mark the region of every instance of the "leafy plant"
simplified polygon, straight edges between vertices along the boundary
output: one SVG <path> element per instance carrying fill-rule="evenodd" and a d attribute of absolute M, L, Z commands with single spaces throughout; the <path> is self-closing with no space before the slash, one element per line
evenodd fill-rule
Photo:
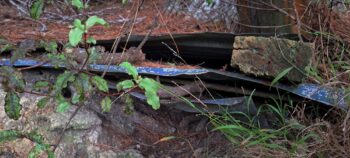
<path fill-rule="evenodd" d="M 51 150 L 51 146 L 50 145 L 45 143 L 44 141 L 44 137 L 36 132 L 37 131 L 28 132 L 30 133 L 24 132 L 24 133 L 19 131 L 13 130 L 2 130 L 4 131 L 0 131 L 0 143 L 4 143 L 9 141 L 13 141 L 17 139 L 20 139 L 25 138 L 30 140 L 35 143 L 35 145 L 31 150 L 28 155 L 28 158 L 38 158 L 44 152 L 46 152 L 48 158 L 54 158 L 54 151 Z"/>
<path fill-rule="evenodd" d="M 225 134 L 228 140 L 229 140 L 235 145 L 242 147 L 250 147 L 258 145 L 266 148 L 276 150 L 280 150 L 288 152 L 290 148 L 289 146 L 285 146 L 279 142 L 282 142 L 288 140 L 300 145 L 310 139 L 317 139 L 318 135 L 314 133 L 304 133 L 306 134 L 299 137 L 295 137 L 292 131 L 301 132 L 307 127 L 294 120 L 287 120 L 285 115 L 286 111 L 285 106 L 281 106 L 277 105 L 277 107 L 270 105 L 264 107 L 266 112 L 267 111 L 273 112 L 269 119 L 273 119 L 276 117 L 277 120 L 274 125 L 275 128 L 271 128 L 265 129 L 258 126 L 252 122 L 243 122 L 236 118 L 240 115 L 248 120 L 253 120 L 246 115 L 242 113 L 236 113 L 236 117 L 231 114 L 225 114 L 221 116 L 215 115 L 210 116 L 211 121 L 215 128 L 214 127 L 213 131 L 219 131 Z"/>
<path fill-rule="evenodd" d="M 288 68 L 287 68 L 281 72 L 275 77 L 271 83 L 271 85 L 269 86 L 271 86 L 275 85 L 278 81 L 288 74 L 293 68 L 294 67 L 290 67 Z"/>
<path fill-rule="evenodd" d="M 97 24 L 107 26 L 107 22 L 104 20 L 96 16 L 92 16 L 88 18 L 84 24 L 83 24 L 81 20 L 77 19 L 73 22 L 73 28 L 70 30 L 69 35 L 69 41 L 72 47 L 77 46 L 77 44 L 84 38 L 82 38 L 84 33 L 88 33 L 88 29 Z M 89 43 L 93 43 L 92 44 L 96 42 L 91 36 L 88 41 L 87 39 L 85 42 Z"/>
<path fill-rule="evenodd" d="M 206 0 L 206 2 L 209 6 L 210 5 L 213 3 L 213 0 Z"/>
<path fill-rule="evenodd" d="M 68 36 L 69 44 L 65 45 L 66 50 L 70 50 L 79 49 L 78 46 L 81 42 L 86 55 L 83 63 L 79 63 L 72 58 L 66 53 L 58 52 L 58 46 L 56 42 L 47 42 L 41 41 L 38 43 L 31 41 L 27 41 L 20 45 L 19 48 L 14 48 L 15 50 L 11 58 L 12 63 L 21 58 L 24 58 L 27 53 L 39 47 L 45 49 L 46 53 L 44 58 L 45 62 L 49 62 L 57 68 L 61 68 L 65 66 L 66 70 L 58 75 L 54 82 L 45 79 L 37 81 L 30 87 L 26 87 L 26 83 L 22 75 L 21 70 L 14 67 L 8 66 L 0 67 L 0 74 L 2 86 L 6 92 L 5 103 L 5 111 L 8 117 L 17 121 L 21 116 L 22 105 L 20 103 L 20 94 L 28 92 L 44 96 L 37 102 L 37 108 L 44 108 L 51 101 L 56 101 L 56 112 L 64 112 L 73 105 L 83 106 L 86 100 L 91 98 L 91 96 L 96 95 L 104 96 L 101 102 L 101 108 L 103 112 L 110 112 L 113 102 L 110 96 L 114 96 L 114 94 L 110 94 L 109 85 L 105 78 L 89 72 L 87 66 L 99 58 L 96 47 L 90 47 L 91 44 L 96 44 L 96 40 L 88 34 L 90 28 L 99 25 L 108 26 L 107 22 L 103 19 L 97 16 L 91 16 L 84 19 L 75 19 L 69 32 Z M 154 109 L 159 109 L 160 105 L 159 98 L 157 94 L 159 87 L 159 83 L 152 79 L 140 76 L 137 71 L 137 69 L 128 62 L 124 62 L 120 64 L 133 79 L 123 81 L 116 84 L 118 91 L 123 91 L 123 93 L 117 94 L 124 97 L 127 109 L 126 111 L 130 111 L 132 102 L 129 92 L 134 88 L 138 88 L 144 91 L 147 98 L 147 103 Z M 45 151 L 49 157 L 54 157 L 54 153 L 55 147 L 52 152 L 51 145 L 45 144 L 42 136 L 36 133 L 24 133 L 17 131 L 9 130 L 0 131 L 0 143 L 7 141 L 12 141 L 19 138 L 27 138 L 35 142 L 35 146 L 30 152 L 28 157 L 33 158 L 39 157 Z M 46 4 L 44 0 L 35 0 L 30 7 L 30 16 L 34 19 L 38 20 L 42 14 Z M 80 0 L 70 0 L 71 4 L 79 11 L 83 11 L 89 6 Z M 12 46 L 0 41 L 1 52 L 11 48 L 13 50 Z M 127 1 L 122 2 L 127 4 Z"/>
<path fill-rule="evenodd" d="M 125 80 L 121 82 L 119 82 L 116 86 L 118 91 L 131 89 L 132 88 L 136 86 L 137 86 L 145 91 L 145 95 L 147 99 L 147 103 L 154 109 L 156 110 L 159 109 L 160 105 L 159 97 L 157 94 L 157 93 L 159 89 L 159 83 L 152 79 L 145 77 L 147 78 L 144 78 L 138 75 L 137 69 L 128 62 L 124 62 L 119 65 L 124 68 L 125 68 L 129 75 L 133 77 L 133 79 L 131 80 Z"/>
<path fill-rule="evenodd" d="M 44 5 L 44 0 L 36 0 L 33 4 L 30 9 L 30 15 L 33 19 L 38 20 L 40 17 L 43 11 Z"/>

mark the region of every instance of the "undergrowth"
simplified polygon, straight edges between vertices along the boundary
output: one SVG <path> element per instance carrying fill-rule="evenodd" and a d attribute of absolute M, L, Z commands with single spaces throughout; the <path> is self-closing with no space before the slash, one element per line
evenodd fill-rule
<path fill-rule="evenodd" d="M 227 150 L 238 151 L 249 157 L 257 156 L 270 157 L 304 157 L 349 157 L 350 142 L 349 123 L 350 113 L 333 109 L 323 113 L 314 114 L 309 111 L 319 111 L 319 109 L 310 110 L 308 102 L 295 103 L 291 100 L 285 101 L 273 99 L 259 107 L 257 116 L 250 116 L 244 113 L 237 112 L 233 113 L 228 112 L 221 115 L 208 113 L 199 109 L 187 99 L 179 96 L 175 96 L 204 115 L 208 117 L 213 126 L 212 132 L 220 131 L 232 144 L 232 148 Z M 59 75 L 54 85 L 42 80 L 35 84 L 35 89 L 51 89 L 50 94 L 39 101 L 38 107 L 43 108 L 52 98 L 57 102 L 57 112 L 64 112 L 72 105 L 83 106 L 83 101 L 89 98 L 92 93 L 107 94 L 109 92 L 107 83 L 103 77 L 89 73 L 84 68 L 93 60 L 95 49 L 89 47 L 97 41 L 88 36 L 88 29 L 96 24 L 107 25 L 104 20 L 96 16 L 92 16 L 82 20 L 76 19 L 69 34 L 69 47 L 76 47 L 79 43 L 83 44 L 88 57 L 85 62 L 80 64 L 68 62 L 63 55 L 53 51 L 58 46 L 54 44 L 43 44 L 48 53 L 46 58 L 58 64 L 67 64 L 71 69 Z M 348 97 L 350 89 L 349 83 L 350 65 L 349 45 L 348 41 L 343 41 L 340 35 L 329 27 L 330 25 L 318 23 L 315 27 L 310 24 L 303 30 L 311 35 L 310 41 L 314 41 L 316 45 L 313 64 L 305 69 L 310 82 L 316 82 L 324 86 L 328 86 L 342 88 Z M 131 97 L 127 94 L 131 89 L 139 88 L 143 90 L 147 98 L 147 103 L 154 109 L 158 109 L 160 105 L 157 93 L 159 88 L 164 88 L 152 79 L 140 76 L 132 65 L 126 62 L 119 65 L 127 70 L 132 79 L 120 82 L 115 86 L 125 98 Z M 1 77 L 5 78 L 3 86 L 7 92 L 5 109 L 8 116 L 13 119 L 19 119 L 21 108 L 19 101 L 19 93 L 24 93 L 25 83 L 20 73 L 14 67 L 1 67 Z M 41 152 L 47 152 L 48 156 L 52 158 L 55 147 L 45 143 L 38 133 L 29 133 L 12 131 L 0 131 L 0 142 L 13 140 L 17 138 L 28 138 L 37 144 L 30 153 L 31 157 L 38 157 Z M 33 4 L 30 14 L 35 19 L 39 19 L 44 4 L 44 0 L 38 0 Z M 63 97 L 62 91 L 69 84 L 75 85 L 79 92 L 69 100 Z M 107 95 L 101 102 L 102 111 L 106 112 L 111 109 L 112 100 Z M 86 7 L 81 0 L 71 0 L 72 5 L 82 12 Z M 22 50 L 18 48 L 10 61 L 15 61 L 25 55 Z M 273 80 L 272 84 L 276 83 L 290 71 L 289 67 Z M 175 138 L 170 136 L 159 141 L 168 141 Z M 9 44 L 0 51 L 13 48 Z M 323 20 L 333 15 L 322 15 Z M 263 125 L 262 121 L 268 121 L 268 126 Z M 211 0 L 207 0 L 208 5 L 213 2 Z M 306 11 L 313 11 L 312 8 Z M 246 98 L 251 101 L 251 97 Z"/>
<path fill-rule="evenodd" d="M 139 75 L 136 68 L 127 61 L 120 61 L 119 66 L 125 70 L 133 79 L 122 81 L 114 85 L 117 89 L 119 93 L 110 93 L 108 82 L 103 75 L 95 74 L 89 71 L 91 65 L 100 57 L 97 48 L 95 47 L 96 41 L 93 37 L 89 36 L 89 29 L 97 25 L 108 27 L 107 21 L 97 16 L 90 16 L 86 15 L 81 19 L 75 19 L 68 35 L 68 43 L 64 46 L 64 50 L 60 52 L 55 42 L 40 42 L 38 45 L 31 41 L 22 42 L 18 48 L 10 45 L 6 45 L 2 48 L 0 53 L 10 50 L 12 50 L 10 65 L 0 67 L 1 86 L 6 93 L 4 106 L 5 112 L 10 119 L 19 120 L 21 116 L 22 109 L 20 94 L 27 93 L 43 96 L 37 103 L 37 108 L 43 108 L 52 102 L 57 103 L 56 111 L 60 113 L 66 112 L 72 105 L 77 106 L 76 110 L 70 117 L 66 125 L 62 130 L 61 134 L 57 139 L 56 144 L 48 144 L 45 140 L 54 138 L 45 138 L 35 131 L 29 132 L 14 130 L 4 130 L 0 131 L 0 143 L 25 138 L 31 141 L 35 144 L 28 156 L 30 158 L 42 157 L 44 153 L 50 158 L 55 157 L 54 153 L 59 145 L 69 124 L 77 113 L 86 103 L 91 97 L 97 95 L 104 98 L 100 101 L 102 112 L 109 112 L 112 107 L 112 101 L 111 96 L 118 96 L 124 100 L 126 104 L 131 104 L 129 93 L 132 90 L 137 88 L 144 91 L 148 104 L 155 110 L 160 108 L 159 96 L 157 94 L 159 87 L 159 83 L 151 78 L 143 77 Z M 22 70 L 28 70 L 42 65 L 50 62 L 56 69 L 66 68 L 58 74 L 53 84 L 49 79 L 45 79 L 38 81 L 32 86 L 28 86 L 22 74 Z M 33 67 L 19 68 L 13 66 L 16 61 L 26 57 L 31 51 L 35 51 L 39 47 L 45 49 L 44 58 L 46 61 Z M 42 14 L 45 6 L 48 2 L 41 0 L 35 0 L 30 8 L 30 15 L 33 19 L 38 20 Z M 70 57 L 66 50 L 81 49 L 86 56 L 81 63 Z M 75 7 L 76 11 L 84 13 L 88 6 L 86 1 L 78 0 L 71 0 L 70 4 Z M 70 88 L 74 92 L 71 97 L 65 97 L 64 90 Z M 122 2 L 127 4 L 127 1 Z"/>

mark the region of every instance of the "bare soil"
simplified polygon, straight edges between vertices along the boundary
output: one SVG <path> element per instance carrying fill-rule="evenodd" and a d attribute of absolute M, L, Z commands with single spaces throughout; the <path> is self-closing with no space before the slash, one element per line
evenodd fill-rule
<path fill-rule="evenodd" d="M 216 24 L 200 22 L 184 14 L 168 14 L 165 10 L 165 1 L 161 0 L 154 0 L 150 1 L 145 1 L 144 3 L 140 8 L 139 12 L 136 12 L 137 4 L 134 2 L 124 6 L 118 1 L 113 1 L 100 4 L 91 5 L 91 12 L 96 11 L 97 15 L 105 19 L 110 24 L 107 28 L 100 26 L 93 27 L 88 34 L 99 40 L 106 39 L 114 39 L 121 33 L 125 34 L 129 33 L 134 34 L 146 34 L 153 23 L 155 17 L 157 17 L 159 25 L 153 32 L 153 34 L 167 34 L 195 32 L 216 31 L 225 31 L 225 29 Z M 67 41 L 68 37 L 69 27 L 72 21 L 58 21 L 53 19 L 43 18 L 39 20 L 47 26 L 47 31 L 43 32 L 39 32 L 41 24 L 32 20 L 28 17 L 22 17 L 15 8 L 3 5 L 4 6 L 0 6 L 0 26 L 1 24 L 0 36 L 5 38 L 10 41 L 17 42 L 26 39 L 51 40 L 62 41 Z M 129 22 L 123 26 L 122 18 Z M 125 32 L 122 28 L 129 28 Z M 136 23 L 132 23 L 134 19 L 136 19 Z"/>

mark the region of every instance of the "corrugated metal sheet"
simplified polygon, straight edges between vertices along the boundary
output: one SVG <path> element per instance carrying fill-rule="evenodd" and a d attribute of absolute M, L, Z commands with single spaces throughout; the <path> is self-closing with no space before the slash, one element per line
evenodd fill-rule
<path fill-rule="evenodd" d="M 225 72 L 216 70 L 208 69 L 187 69 L 165 68 L 141 67 L 137 67 L 138 72 L 142 75 L 149 75 L 169 77 L 192 77 L 194 78 L 198 76 L 202 79 L 218 80 L 223 81 L 238 81 L 243 82 L 252 86 L 258 86 L 269 87 L 271 83 L 266 80 L 251 77 L 240 73 L 232 72 Z M 300 84 L 296 86 L 292 86 L 280 83 L 279 83 L 271 87 L 277 89 L 294 94 L 302 98 L 311 100 L 325 105 L 338 107 L 342 109 L 348 109 L 348 106 L 345 100 L 346 96 L 344 90 L 333 88 L 329 88 L 318 85 L 312 84 Z M 13 65 L 19 67 L 36 65 L 40 63 L 39 61 L 31 60 L 20 60 L 16 61 Z M 109 66 L 107 72 L 111 74 L 125 74 L 126 72 L 124 69 L 118 66 Z M 91 70 L 97 72 L 103 72 L 107 67 L 107 65 L 90 65 Z M 10 59 L 0 59 L 0 66 L 10 66 Z M 230 100 L 218 100 L 224 102 L 219 103 L 217 99 L 212 101 L 214 105 L 215 104 L 221 105 L 229 104 Z M 53 65 L 49 64 L 45 64 L 41 67 L 49 68 L 53 68 Z"/>

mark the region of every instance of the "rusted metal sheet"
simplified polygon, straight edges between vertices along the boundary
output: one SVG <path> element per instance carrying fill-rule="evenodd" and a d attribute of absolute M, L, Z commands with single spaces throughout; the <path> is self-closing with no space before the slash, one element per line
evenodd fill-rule
<path fill-rule="evenodd" d="M 227 72 L 209 69 L 187 69 L 165 68 L 139 67 L 137 67 L 138 72 L 142 75 L 149 75 L 169 77 L 186 78 L 194 78 L 198 77 L 204 80 L 216 81 L 225 82 L 232 82 L 243 83 L 247 86 L 257 88 L 268 91 L 272 88 L 293 94 L 303 99 L 309 100 L 326 105 L 343 109 L 349 109 L 346 101 L 346 95 L 344 91 L 340 89 L 334 88 L 329 88 L 318 85 L 312 84 L 301 84 L 296 86 L 292 86 L 280 83 L 273 85 L 270 89 L 271 82 L 267 80 L 247 76 L 241 73 L 231 72 Z M 99 72 L 107 71 L 110 74 L 126 74 L 126 70 L 118 66 L 109 66 L 109 69 L 106 70 L 107 66 L 108 65 L 90 65 L 92 71 Z M 39 61 L 31 60 L 18 60 L 12 65 L 20 67 L 36 65 L 40 63 Z M 10 66 L 10 59 L 0 59 L 0 66 Z M 50 64 L 46 64 L 41 67 L 48 68 L 54 68 L 54 66 Z"/>
<path fill-rule="evenodd" d="M 175 100 L 161 100 L 161 104 L 163 104 L 173 108 L 192 113 L 199 113 L 204 112 L 213 113 L 238 112 L 242 112 L 247 114 L 256 115 L 257 113 L 257 109 L 253 101 L 246 97 L 235 97 L 233 98 L 228 98 L 208 99 L 204 99 L 200 101 L 194 100 L 193 99 L 189 100 L 195 107 L 193 107 L 187 103 L 183 101 Z M 146 101 L 146 97 L 142 94 L 137 92 L 131 92 L 130 94 L 134 97 L 141 100 Z M 205 104 L 205 106 L 202 105 Z"/>

